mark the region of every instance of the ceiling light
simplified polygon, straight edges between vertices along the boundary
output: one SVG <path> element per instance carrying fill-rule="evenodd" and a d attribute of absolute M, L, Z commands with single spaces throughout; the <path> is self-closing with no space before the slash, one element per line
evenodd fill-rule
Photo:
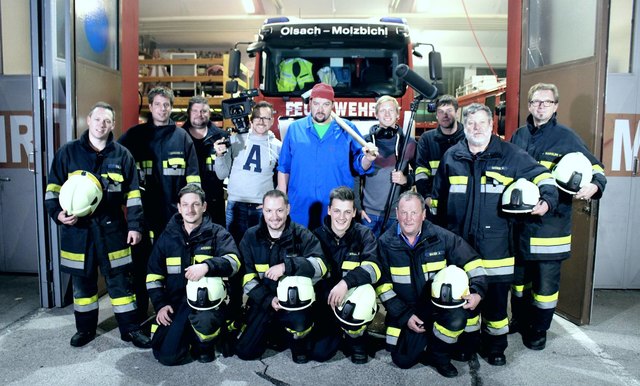
<path fill-rule="evenodd" d="M 246 13 L 249 14 L 255 14 L 255 8 L 253 0 L 242 0 L 241 2 Z"/>

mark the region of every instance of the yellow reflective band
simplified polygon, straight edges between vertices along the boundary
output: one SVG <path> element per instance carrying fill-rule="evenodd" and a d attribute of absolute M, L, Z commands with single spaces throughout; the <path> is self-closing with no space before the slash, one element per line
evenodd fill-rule
<path fill-rule="evenodd" d="M 439 331 L 439 332 L 445 336 L 450 337 L 455 339 L 456 338 L 460 335 L 461 335 L 464 330 L 453 331 L 447 329 L 436 322 L 434 322 L 434 328 Z"/>
<path fill-rule="evenodd" d="M 114 306 L 118 306 L 130 304 L 135 302 L 135 295 L 131 295 L 133 296 L 129 296 L 117 298 L 111 298 L 111 304 Z"/>
<path fill-rule="evenodd" d="M 255 268 L 257 272 L 262 273 L 266 272 L 269 268 L 269 264 L 255 264 Z"/>
<path fill-rule="evenodd" d="M 137 198 L 141 198 L 141 194 L 140 190 L 136 189 L 137 190 L 133 190 L 127 193 L 126 196 L 127 199 Z"/>
<path fill-rule="evenodd" d="M 386 332 L 386 334 L 395 337 L 399 337 L 401 330 L 401 329 L 394 327 L 387 327 Z"/>
<path fill-rule="evenodd" d="M 224 255 L 227 256 L 231 258 L 236 262 L 238 269 L 242 266 L 242 265 L 237 255 L 229 253 L 229 254 Z"/>
<path fill-rule="evenodd" d="M 98 301 L 98 296 L 97 294 L 93 296 L 86 298 L 74 298 L 74 304 L 80 305 L 81 306 L 85 306 L 90 304 L 95 303 Z"/>
<path fill-rule="evenodd" d="M 437 208 L 438 206 L 438 200 L 436 199 L 432 199 L 431 202 L 431 207 L 433 208 Z"/>
<path fill-rule="evenodd" d="M 212 165 L 210 164 L 214 163 L 215 158 L 215 154 L 214 156 L 208 156 L 206 159 L 206 164 L 208 165 Z"/>
<path fill-rule="evenodd" d="M 490 328 L 496 329 L 500 329 L 505 327 L 508 326 L 508 318 L 505 318 L 505 319 L 497 321 L 486 321 L 487 326 Z"/>
<path fill-rule="evenodd" d="M 484 268 L 496 268 L 500 267 L 513 266 L 515 261 L 515 257 L 509 257 L 507 258 L 491 260 L 484 259 L 482 260 Z"/>
<path fill-rule="evenodd" d="M 349 261 L 343 261 L 341 268 L 341 269 L 348 270 L 352 270 L 360 266 L 360 264 L 359 262 Z"/>
<path fill-rule="evenodd" d="M 164 276 L 156 274 L 147 274 L 146 278 L 146 282 L 148 283 L 151 282 L 164 280 L 165 278 Z"/>
<path fill-rule="evenodd" d="M 604 171 L 602 167 L 599 165 L 596 164 L 592 165 L 592 170 L 597 173 L 604 173 Z"/>
<path fill-rule="evenodd" d="M 513 290 L 517 292 L 523 292 L 525 287 L 524 285 L 512 285 Z"/>
<path fill-rule="evenodd" d="M 559 294 L 559 292 L 557 292 L 551 295 L 541 295 L 534 293 L 533 292 L 533 296 L 534 300 L 543 303 L 553 302 L 558 300 Z"/>
<path fill-rule="evenodd" d="M 538 238 L 532 237 L 530 240 L 530 244 L 533 246 L 553 246 L 569 244 L 571 243 L 571 235 L 568 236 L 551 238 Z"/>
<path fill-rule="evenodd" d="M 69 260 L 80 261 L 84 261 L 84 257 L 85 255 L 81 253 L 74 253 L 62 250 L 61 251 L 61 257 Z"/>
<path fill-rule="evenodd" d="M 439 167 L 440 161 L 441 160 L 432 160 L 434 161 L 429 161 L 429 164 L 432 169 L 437 169 Z"/>
<path fill-rule="evenodd" d="M 108 172 L 109 173 L 103 174 L 102 173 L 102 177 L 109 178 L 114 181 L 117 182 L 123 182 L 124 180 L 123 176 L 121 174 Z"/>
<path fill-rule="evenodd" d="M 180 266 L 181 264 L 181 258 L 179 257 L 167 257 L 166 260 L 166 265 L 169 266 Z"/>
<path fill-rule="evenodd" d="M 442 269 L 446 268 L 446 261 L 442 260 L 442 261 L 426 263 L 422 265 L 423 272 L 431 272 L 438 271 Z"/>
<path fill-rule="evenodd" d="M 244 286 L 253 279 L 258 277 L 258 275 L 254 273 L 249 273 L 251 274 L 245 274 L 243 277 L 242 287 L 243 286 Z"/>
<path fill-rule="evenodd" d="M 427 174 L 425 175 L 430 175 L 430 169 L 425 167 L 417 167 L 415 171 L 415 173 L 416 175 L 422 173 Z"/>
<path fill-rule="evenodd" d="M 158 328 L 158 324 L 153 323 L 152 325 L 151 323 L 151 327 L 150 331 L 152 334 L 155 333 Z"/>
<path fill-rule="evenodd" d="M 449 179 L 450 184 L 453 185 L 467 185 L 468 181 L 468 176 L 450 176 Z"/>
<path fill-rule="evenodd" d="M 186 178 L 186 182 L 189 183 L 194 183 L 198 184 L 201 183 L 201 180 L 199 176 L 197 175 L 193 176 L 187 176 Z"/>
<path fill-rule="evenodd" d="M 163 162 L 163 167 L 173 166 L 175 165 L 183 167 L 185 167 L 186 163 L 186 161 L 182 158 L 169 158 L 168 160 L 164 161 Z"/>
<path fill-rule="evenodd" d="M 464 270 L 465 272 L 469 272 L 477 268 L 483 267 L 481 259 L 477 259 L 472 261 L 471 261 L 464 265 Z"/>
<path fill-rule="evenodd" d="M 195 254 L 193 258 L 196 263 L 201 263 L 206 260 L 210 259 L 214 256 L 208 255 Z"/>
<path fill-rule="evenodd" d="M 121 258 L 126 257 L 131 255 L 130 247 L 125 248 L 125 249 L 108 253 L 108 256 L 109 260 L 116 260 Z"/>
<path fill-rule="evenodd" d="M 406 266 L 407 267 L 390 267 L 390 273 L 393 275 L 398 275 L 402 276 L 405 275 L 410 275 L 410 267 Z"/>
<path fill-rule="evenodd" d="M 374 269 L 376 276 L 376 281 L 380 279 L 381 277 L 381 272 L 379 267 L 376 263 L 368 261 L 364 261 L 363 263 L 362 261 L 362 265 L 370 265 Z"/>
<path fill-rule="evenodd" d="M 550 161 L 539 161 L 540 164 L 544 166 L 548 169 L 551 170 L 555 165 L 555 163 Z"/>
<path fill-rule="evenodd" d="M 196 328 L 192 325 L 193 330 L 196 334 L 201 342 L 205 342 L 213 339 L 218 336 L 221 330 L 219 327 L 214 333 L 210 334 L 204 334 L 196 330 Z"/>
<path fill-rule="evenodd" d="M 494 179 L 502 184 L 506 186 L 513 182 L 513 178 L 506 176 L 503 175 L 494 171 L 487 171 L 486 174 L 487 177 L 490 177 Z M 487 182 L 482 182 L 485 183 Z"/>
<path fill-rule="evenodd" d="M 145 160 L 140 162 L 140 164 L 145 168 L 151 168 L 153 165 L 153 161 L 151 160 Z"/>
<path fill-rule="evenodd" d="M 311 326 L 303 331 L 297 331 L 286 327 L 286 330 L 292 334 L 297 336 L 299 337 L 303 337 L 307 335 L 312 329 L 314 327 L 313 323 Z"/>
<path fill-rule="evenodd" d="M 468 318 L 467 321 L 467 326 L 474 326 L 478 324 L 480 320 L 480 316 L 478 315 L 472 318 Z"/>
<path fill-rule="evenodd" d="M 541 181 L 548 179 L 553 179 L 553 176 L 548 172 L 544 172 L 533 179 L 533 183 L 537 184 L 536 185 Z"/>
<path fill-rule="evenodd" d="M 52 183 L 47 185 L 46 191 L 55 192 L 60 192 L 61 186 L 56 184 L 55 184 Z"/>
<path fill-rule="evenodd" d="M 393 289 L 393 285 L 389 283 L 386 283 L 376 287 L 376 294 L 379 295 L 383 293 Z"/>
<path fill-rule="evenodd" d="M 321 277 L 325 275 L 326 274 L 328 270 L 322 258 L 316 258 L 317 261 L 320 266 L 321 270 Z"/>

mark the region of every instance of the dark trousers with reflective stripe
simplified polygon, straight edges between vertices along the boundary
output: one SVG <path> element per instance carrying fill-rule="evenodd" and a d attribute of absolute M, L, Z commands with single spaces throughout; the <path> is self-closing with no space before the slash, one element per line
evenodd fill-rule
<path fill-rule="evenodd" d="M 524 261 L 516 262 L 515 271 L 514 288 L 511 299 L 512 318 L 518 321 L 522 328 L 540 331 L 547 331 L 550 327 L 555 310 L 555 305 L 557 301 L 538 303 L 534 298 L 535 295 L 544 296 L 551 296 L 558 293 L 560 285 L 561 266 L 562 260 L 550 260 L 546 261 Z M 524 290 L 515 290 L 515 288 L 522 289 Z"/>
<path fill-rule="evenodd" d="M 136 295 L 137 311 L 137 320 L 139 324 L 143 322 L 148 318 L 149 296 L 146 287 L 147 266 L 152 247 L 151 241 L 147 232 L 143 232 L 142 240 L 138 244 L 131 247 L 131 251 L 133 260 L 133 287 Z"/>
<path fill-rule="evenodd" d="M 207 352 L 213 354 L 214 346 L 220 335 L 226 333 L 225 316 L 224 306 L 214 310 L 200 311 L 194 310 L 185 302 L 174 308 L 174 313 L 171 317 L 173 322 L 168 326 L 159 325 L 153 335 L 152 340 L 152 348 L 154 357 L 161 363 L 168 366 L 180 364 L 187 358 L 190 349 L 197 353 Z M 205 340 L 196 333 L 208 336 L 212 339 Z"/>
<path fill-rule="evenodd" d="M 260 358 L 266 350 L 268 342 L 280 347 L 284 344 L 290 346 L 293 344 L 294 336 L 285 330 L 288 329 L 299 332 L 307 331 L 312 325 L 311 311 L 310 308 L 298 311 L 292 311 L 280 310 L 276 312 L 270 305 L 266 310 L 252 304 L 247 311 L 247 323 L 243 330 L 240 334 L 235 348 L 235 352 L 238 357 L 244 360 L 252 360 Z M 308 341 L 306 336 L 297 340 L 303 340 Z"/>
<path fill-rule="evenodd" d="M 450 358 L 451 344 L 446 343 L 434 336 L 431 323 L 425 323 L 426 332 L 422 333 L 417 333 L 411 330 L 406 325 L 402 328 L 396 346 L 390 346 L 392 360 L 399 368 L 408 369 L 420 362 L 428 361 L 434 364 L 445 364 L 450 362 Z"/>
<path fill-rule="evenodd" d="M 98 317 L 98 276 L 97 269 L 93 268 L 89 272 L 87 277 L 77 276 L 72 276 L 73 293 L 74 301 L 74 312 L 77 331 L 82 332 L 95 332 L 97 327 Z M 133 294 L 131 274 L 126 271 L 115 273 L 108 273 L 104 276 L 108 293 L 110 298 L 114 299 L 131 297 L 131 303 L 114 306 L 114 314 L 120 330 L 121 334 L 137 329 L 135 303 L 133 299 Z"/>
<path fill-rule="evenodd" d="M 345 332 L 340 326 L 334 314 L 328 306 L 322 305 L 319 311 L 319 317 L 315 319 L 319 321 L 310 334 L 311 344 L 310 358 L 319 362 L 324 362 L 332 358 L 341 347 L 345 355 L 350 355 L 354 352 L 367 352 L 367 347 L 368 335 L 366 332 L 366 325 L 361 336 L 354 337 Z M 353 329 L 359 329 L 357 326 Z"/>
<path fill-rule="evenodd" d="M 503 354 L 508 345 L 507 337 L 508 325 L 506 321 L 508 317 L 507 310 L 510 283 L 489 283 L 487 289 L 485 296 L 475 310 L 470 312 L 470 319 L 481 314 L 481 331 L 465 332 L 460 337 L 456 350 L 466 353 L 475 353 L 479 351 L 481 346 L 484 352 L 495 354 Z M 489 327 L 489 322 L 500 322 L 505 321 L 502 331 L 498 331 L 494 328 Z"/>

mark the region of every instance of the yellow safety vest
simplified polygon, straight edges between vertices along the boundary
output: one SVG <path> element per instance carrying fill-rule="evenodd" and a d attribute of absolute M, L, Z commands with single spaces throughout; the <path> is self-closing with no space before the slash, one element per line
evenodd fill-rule
<path fill-rule="evenodd" d="M 290 58 L 282 61 L 279 65 L 279 77 L 277 80 L 277 87 L 279 92 L 285 92 L 294 91 L 297 85 L 301 89 L 303 89 L 306 83 L 313 83 L 314 79 L 312 71 L 312 64 L 311 62 L 301 58 Z M 296 78 L 293 73 L 293 66 L 296 62 L 300 68 L 300 72 Z"/>

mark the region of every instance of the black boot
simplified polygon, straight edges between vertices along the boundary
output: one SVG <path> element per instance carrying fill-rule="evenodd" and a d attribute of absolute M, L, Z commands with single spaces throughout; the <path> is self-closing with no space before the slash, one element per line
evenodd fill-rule
<path fill-rule="evenodd" d="M 523 335 L 523 343 L 526 347 L 530 349 L 539 351 L 544 349 L 546 345 L 546 331 L 532 330 L 527 332 L 527 333 Z"/>
<path fill-rule="evenodd" d="M 95 331 L 91 332 L 76 332 L 73 336 L 70 341 L 70 345 L 74 347 L 81 347 L 87 344 L 94 339 L 96 335 Z"/>
<path fill-rule="evenodd" d="M 296 339 L 292 340 L 291 347 L 292 358 L 295 363 L 301 364 L 308 363 L 309 360 L 308 355 L 309 350 L 307 341 L 309 339 L 303 338 L 301 339 Z"/>

